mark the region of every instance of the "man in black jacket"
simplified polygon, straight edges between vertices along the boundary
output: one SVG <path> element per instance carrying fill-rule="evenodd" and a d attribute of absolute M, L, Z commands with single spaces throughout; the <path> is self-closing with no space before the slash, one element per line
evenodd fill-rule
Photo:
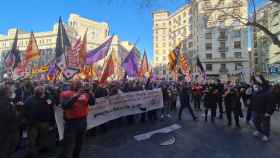
<path fill-rule="evenodd" d="M 222 119 L 223 117 L 224 110 L 223 105 L 223 98 L 224 90 L 224 86 L 221 82 L 219 79 L 217 82 L 217 86 L 216 84 L 218 92 L 217 96 L 217 100 L 219 112 L 219 119 Z"/>
<path fill-rule="evenodd" d="M 216 118 L 216 114 L 218 98 L 218 91 L 215 87 L 214 85 L 210 84 L 209 84 L 206 91 L 204 99 L 205 113 L 205 122 L 207 122 L 208 116 L 208 111 L 211 110 L 211 122 L 214 123 L 215 123 Z"/>
<path fill-rule="evenodd" d="M 179 91 L 180 104 L 181 104 L 179 111 L 179 115 L 178 117 L 180 121 L 182 118 L 182 113 L 184 108 L 188 108 L 193 118 L 193 120 L 197 120 L 197 118 L 194 114 L 192 107 L 190 105 L 190 100 L 189 93 L 190 95 L 190 90 L 187 86 L 186 83 L 183 83 L 181 86 L 181 87 Z"/>
<path fill-rule="evenodd" d="M 48 137 L 49 123 L 52 117 L 52 108 L 51 106 L 53 101 L 50 99 L 45 97 L 45 92 L 43 86 L 39 86 L 35 88 L 34 95 L 27 98 L 24 104 L 25 117 L 26 117 L 28 125 L 28 143 L 27 147 L 26 158 L 29 157 L 27 158 L 37 157 L 38 152 L 45 150 L 48 146 Z"/>
<path fill-rule="evenodd" d="M 18 117 L 15 106 L 13 104 L 10 99 L 13 93 L 10 87 L 6 85 L 2 84 L 0 86 L 0 158 L 12 158 L 14 155 L 17 146 L 19 141 L 18 119 Z"/>
<path fill-rule="evenodd" d="M 272 95 L 270 85 L 269 87 L 268 83 L 264 83 L 261 85 L 254 85 L 253 88 L 254 88 L 254 92 L 252 98 L 252 110 L 254 114 L 254 122 L 256 129 L 255 133 L 254 131 L 254 136 L 260 136 L 261 134 L 263 135 L 262 139 L 265 143 L 266 142 L 269 140 L 270 134 L 270 127 L 271 115 L 272 115 L 274 111 L 273 102 L 273 97 Z"/>
<path fill-rule="evenodd" d="M 229 89 L 225 94 L 224 99 L 226 111 L 226 113 L 228 121 L 228 126 L 231 126 L 232 124 L 232 114 L 234 115 L 235 123 L 236 127 L 240 128 L 239 120 L 241 108 L 240 95 L 237 89 L 231 88 L 233 89 Z"/>

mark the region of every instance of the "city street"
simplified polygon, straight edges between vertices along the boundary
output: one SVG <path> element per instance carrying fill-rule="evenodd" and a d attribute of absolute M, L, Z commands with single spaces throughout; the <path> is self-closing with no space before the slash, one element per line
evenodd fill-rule
<path fill-rule="evenodd" d="M 2 3 L 0 18 L 4 20 L 0 27 L 0 158 L 280 158 L 280 0 L 86 0 L 75 0 L 21 1 L 9 0 Z"/>
<path fill-rule="evenodd" d="M 92 135 L 92 132 L 88 132 L 81 154 L 81 158 L 132 158 L 183 158 L 187 157 L 198 158 L 246 158 L 250 157 L 257 158 L 279 158 L 280 154 L 280 112 L 275 112 L 272 119 L 272 141 L 265 143 L 253 136 L 254 128 L 252 125 L 246 125 L 242 119 L 241 122 L 242 129 L 240 129 L 234 127 L 228 127 L 225 120 L 217 120 L 215 125 L 210 122 L 205 123 L 203 114 L 200 113 L 199 121 L 193 121 L 187 110 L 185 110 L 183 121 L 178 121 L 174 112 L 171 118 L 160 119 L 154 123 L 149 122 L 143 123 L 137 121 L 134 125 L 128 125 L 125 121 L 119 129 L 116 125 L 104 132 L 99 128 L 97 131 L 97 135 Z M 149 139 L 142 141 L 136 141 L 134 138 L 135 135 L 141 134 L 169 126 L 176 123 L 182 126 L 182 128 L 167 134 L 155 134 Z M 55 158 L 60 149 L 53 143 L 53 152 L 41 155 L 40 158 Z M 174 144 L 162 146 L 160 144 L 172 138 L 173 136 L 176 140 Z M 23 153 L 22 151 L 17 154 L 18 158 L 22 158 Z"/>
<path fill-rule="evenodd" d="M 268 143 L 264 143 L 252 136 L 254 128 L 243 123 L 242 124 L 242 129 L 237 129 L 233 127 L 227 127 L 225 121 L 218 120 L 216 124 L 214 125 L 209 122 L 204 124 L 202 116 L 198 122 L 192 121 L 187 110 L 185 120 L 181 121 L 176 121 L 175 117 L 169 119 L 159 120 L 156 124 L 148 123 L 139 123 L 129 126 L 123 126 L 120 128 L 114 128 L 106 133 L 93 137 L 91 136 L 87 137 L 85 145 L 82 152 L 82 158 L 94 157 L 111 158 L 183 158 L 187 157 L 198 158 L 246 158 L 250 157 L 259 158 L 278 158 L 280 155 L 280 127 L 279 123 L 280 119 L 280 115 L 278 111 L 273 115 L 272 128 L 272 140 Z M 133 138 L 136 135 L 171 125 L 171 124 L 176 123 L 182 126 L 182 128 L 171 133 L 167 134 L 161 134 L 155 135 L 150 139 L 144 141 L 138 142 Z M 172 145 L 166 146 L 161 146 L 159 144 L 173 136 L 176 138 L 176 142 Z"/>

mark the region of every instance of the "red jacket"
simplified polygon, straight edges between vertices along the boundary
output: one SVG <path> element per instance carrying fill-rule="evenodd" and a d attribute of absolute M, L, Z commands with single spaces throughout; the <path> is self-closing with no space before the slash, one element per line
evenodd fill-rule
<path fill-rule="evenodd" d="M 194 95 L 201 95 L 202 93 L 202 87 L 200 86 L 193 86 L 192 90 Z"/>
<path fill-rule="evenodd" d="M 75 119 L 79 119 L 87 117 L 89 109 L 89 95 L 87 94 L 82 94 L 76 98 L 72 106 L 65 108 L 64 109 L 64 118 L 67 120 Z M 61 92 L 60 97 L 60 101 L 63 102 L 68 100 L 72 98 L 76 95 L 76 92 L 69 90 L 67 91 Z"/>

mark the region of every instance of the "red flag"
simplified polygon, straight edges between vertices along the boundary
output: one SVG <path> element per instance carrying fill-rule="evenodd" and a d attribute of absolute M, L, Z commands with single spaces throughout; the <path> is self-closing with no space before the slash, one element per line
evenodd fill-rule
<path fill-rule="evenodd" d="M 174 71 L 178 61 L 178 58 L 180 54 L 181 47 L 181 43 L 179 43 L 179 45 L 173 50 L 168 54 L 168 58 L 169 62 L 168 62 L 170 70 L 173 71 Z"/>
<path fill-rule="evenodd" d="M 40 51 L 39 49 L 35 38 L 33 32 L 32 32 L 30 36 L 29 43 L 26 50 L 24 55 L 23 62 L 24 64 L 22 65 L 25 65 L 32 61 L 33 60 L 38 59 L 40 56 Z"/>
<path fill-rule="evenodd" d="M 107 80 L 107 78 L 111 76 L 112 74 L 113 76 L 114 70 L 114 63 L 112 54 L 111 54 L 108 59 L 108 60 L 106 64 L 106 66 L 104 70 L 100 80 L 100 84 L 106 84 Z"/>
<path fill-rule="evenodd" d="M 40 51 L 37 45 L 37 43 L 33 33 L 32 31 L 30 37 L 29 42 L 27 48 L 25 52 L 25 54 L 23 54 L 23 60 L 19 63 L 15 69 L 14 73 L 14 77 L 18 78 L 21 77 L 25 77 L 25 76 L 28 72 L 27 68 L 28 64 L 34 60 L 39 58 L 40 56 Z"/>
<path fill-rule="evenodd" d="M 146 52 L 145 50 L 143 56 L 140 69 L 139 74 L 140 77 L 144 77 L 147 72 L 149 72 L 148 60 L 147 57 Z"/>
<path fill-rule="evenodd" d="M 181 67 L 183 72 L 186 76 L 185 77 L 187 81 L 191 81 L 191 78 L 189 66 L 186 55 L 182 54 L 180 58 Z"/>

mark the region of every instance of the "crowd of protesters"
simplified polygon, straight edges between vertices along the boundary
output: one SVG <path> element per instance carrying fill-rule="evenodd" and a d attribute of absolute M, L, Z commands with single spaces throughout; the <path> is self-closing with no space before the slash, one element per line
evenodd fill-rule
<path fill-rule="evenodd" d="M 279 110 L 280 100 L 280 85 L 270 85 L 261 75 L 259 80 L 253 80 L 251 84 L 233 84 L 232 82 L 222 83 L 218 80 L 209 82 L 203 84 L 195 83 L 190 83 L 183 81 L 113 81 L 106 86 L 100 85 L 96 82 L 76 81 L 52 83 L 45 81 L 3 81 L 0 85 L 0 158 L 12 158 L 18 149 L 23 136 L 27 132 L 27 143 L 25 147 L 25 158 L 37 158 L 39 153 L 50 151 L 49 138 L 49 129 L 56 130 L 56 126 L 54 114 L 54 106 L 62 106 L 65 123 L 64 138 L 61 144 L 61 151 L 57 158 L 78 158 L 82 147 L 84 137 L 86 133 L 88 109 L 89 106 L 94 106 L 96 98 L 110 96 L 133 91 L 150 90 L 157 88 L 162 89 L 164 107 L 162 109 L 145 112 L 139 115 L 133 115 L 118 119 L 97 127 L 105 131 L 113 124 L 121 125 L 125 122 L 132 124 L 136 123 L 137 119 L 144 123 L 148 120 L 154 122 L 160 118 L 170 118 L 172 113 L 178 112 L 178 120 L 182 120 L 183 110 L 188 109 L 194 121 L 198 120 L 200 115 L 200 111 L 204 110 L 204 121 L 208 122 L 208 113 L 210 112 L 211 123 L 215 123 L 216 119 L 223 119 L 227 120 L 228 126 L 232 126 L 233 120 L 237 128 L 241 128 L 240 118 L 244 118 L 247 124 L 254 123 L 256 130 L 253 134 L 261 137 L 264 142 L 270 140 L 270 125 L 271 117 L 275 110 Z M 248 111 L 244 114 L 244 108 Z M 176 109 L 179 104 L 179 110 Z"/>

